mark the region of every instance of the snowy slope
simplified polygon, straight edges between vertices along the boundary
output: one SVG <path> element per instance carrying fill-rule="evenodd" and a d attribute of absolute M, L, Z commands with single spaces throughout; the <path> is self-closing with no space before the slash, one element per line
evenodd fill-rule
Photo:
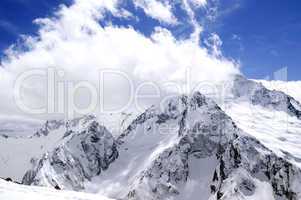
<path fill-rule="evenodd" d="M 60 129 L 52 131 L 50 135 L 45 137 L 7 137 L 9 138 L 0 137 L 0 177 L 6 178 L 9 177 L 15 180 L 20 182 L 23 176 L 27 170 L 31 168 L 32 164 L 35 160 L 31 158 L 40 158 L 43 154 L 45 152 L 52 149 L 61 141 L 62 135 L 64 128 L 60 128 Z"/>
<path fill-rule="evenodd" d="M 263 143 L 267 147 L 272 150 L 278 155 L 289 160 L 297 166 L 301 167 L 301 121 L 299 118 L 298 120 L 301 109 L 300 103 L 296 101 L 290 96 L 284 93 L 274 89 L 270 90 L 263 86 L 266 85 L 275 86 L 277 85 L 267 82 L 263 85 L 256 81 L 248 80 L 243 77 L 239 77 L 234 84 L 233 90 L 240 94 L 229 99 L 224 107 L 225 112 L 232 117 L 235 122 L 240 128 L 253 136 Z M 287 85 L 281 85 L 287 83 L 283 82 L 278 82 L 278 88 L 282 88 L 284 92 Z M 296 91 L 293 95 L 298 96 L 298 93 L 295 87 L 291 92 Z"/>
<path fill-rule="evenodd" d="M 27 170 L 31 169 L 34 164 L 36 159 L 40 159 L 43 154 L 49 151 L 51 151 L 60 144 L 64 142 L 64 135 L 67 129 L 64 121 L 56 120 L 46 122 L 41 128 L 40 128 L 33 132 L 32 132 L 31 136 L 23 137 L 0 137 L 0 177 L 5 178 L 9 177 L 16 181 L 21 182 L 23 177 Z M 69 122 L 71 129 L 76 129 L 80 128 L 82 121 L 90 120 L 91 116 L 83 116 L 85 117 L 74 119 Z"/>
<path fill-rule="evenodd" d="M 301 121 L 294 117 L 290 116 L 284 112 L 276 112 L 272 110 L 252 105 L 246 102 L 240 102 L 238 103 L 229 103 L 227 106 L 226 112 L 231 116 L 238 126 L 240 128 L 253 136 L 263 143 L 267 147 L 272 150 L 278 155 L 289 160 L 293 163 L 301 168 Z"/>
<path fill-rule="evenodd" d="M 3 181 L 5 180 L 0 180 L 0 199 L 3 200 L 21 200 L 19 199 L 26 200 L 109 200 L 111 199 L 95 194 L 91 194 L 79 192 L 65 191 L 59 191 L 54 189 L 30 186 L 19 185 L 14 183 Z"/>
<path fill-rule="evenodd" d="M 98 116 L 98 121 L 110 131 L 114 137 L 118 137 L 130 124 L 138 115 L 138 113 L 137 112 L 133 110 L 129 110 L 128 112 L 114 113 L 103 113 Z"/>

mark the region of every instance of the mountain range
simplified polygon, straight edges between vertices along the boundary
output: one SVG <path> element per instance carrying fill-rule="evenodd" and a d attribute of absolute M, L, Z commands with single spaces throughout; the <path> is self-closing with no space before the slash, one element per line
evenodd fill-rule
<path fill-rule="evenodd" d="M 86 199 L 101 199 L 166 200 L 255 200 L 259 199 L 272 200 L 301 200 L 301 105 L 298 100 L 282 91 L 268 89 L 258 81 L 250 80 L 238 74 L 233 79 L 223 104 L 197 91 L 191 94 L 171 97 L 160 106 L 152 106 L 138 115 L 127 125 L 123 127 L 120 134 L 112 133 L 100 119 L 91 114 L 70 120 L 49 120 L 29 136 L 11 136 L 7 134 L 0 136 L 0 177 L 13 180 L 18 183 L 10 183 L 0 180 L 0 199 L 17 194 L 13 189 L 21 193 L 33 193 L 38 190 L 44 191 L 39 194 L 59 192 L 58 197 L 64 199 L 63 195 L 78 197 L 76 192 L 87 195 Z"/>

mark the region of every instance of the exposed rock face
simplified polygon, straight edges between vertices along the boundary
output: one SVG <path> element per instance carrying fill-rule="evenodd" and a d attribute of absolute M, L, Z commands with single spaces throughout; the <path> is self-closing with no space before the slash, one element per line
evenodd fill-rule
<path fill-rule="evenodd" d="M 48 120 L 50 121 L 46 121 L 46 122 L 34 135 L 34 137 L 39 137 L 46 136 L 50 133 L 49 132 L 64 126 L 65 124 L 66 123 L 62 120 Z"/>
<path fill-rule="evenodd" d="M 277 199 L 282 199 L 295 200 L 300 199 L 301 170 L 281 158 L 277 157 L 274 153 L 267 149 L 254 139 L 249 137 L 240 137 L 229 144 L 224 153 L 217 155 L 220 161 L 216 171 L 217 175 L 213 182 L 216 189 L 219 188 L 216 194 L 217 199 L 230 199 L 235 197 L 239 197 L 242 199 L 246 196 L 253 196 L 263 182 L 270 185 L 269 186 L 273 192 L 272 195 Z"/>
<path fill-rule="evenodd" d="M 100 125 L 94 119 L 89 121 L 86 121 L 82 128 L 78 130 L 68 130 L 73 132 L 63 144 L 56 148 L 51 152 L 47 153 L 39 160 L 37 165 L 34 169 L 27 172 L 22 180 L 24 184 L 51 186 L 58 186 L 61 188 L 66 188 L 79 190 L 84 188 L 83 184 L 85 180 L 89 180 L 93 177 L 100 174 L 104 170 L 106 170 L 111 163 L 118 157 L 118 153 L 116 144 L 112 135 L 108 132 L 106 128 Z"/>
<path fill-rule="evenodd" d="M 236 75 L 233 82 L 232 92 L 235 98 L 240 98 L 245 99 L 249 101 L 254 105 L 259 105 L 264 107 L 268 107 L 278 111 L 282 111 L 286 112 L 291 115 L 301 119 L 301 104 L 292 97 L 288 95 L 283 92 L 274 90 L 270 90 L 265 87 L 260 83 L 246 79 L 244 76 Z"/>

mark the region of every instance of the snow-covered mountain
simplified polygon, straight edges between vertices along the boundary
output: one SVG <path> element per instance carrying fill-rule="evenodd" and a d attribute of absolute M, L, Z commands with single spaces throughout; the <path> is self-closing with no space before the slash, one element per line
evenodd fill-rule
<path fill-rule="evenodd" d="M 21 183 L 46 186 L 50 186 L 78 190 L 83 189 L 83 184 L 85 180 L 89 180 L 93 177 L 100 174 L 104 170 L 106 170 L 109 166 L 118 156 L 117 145 L 113 137 L 105 127 L 101 126 L 94 120 L 88 120 L 83 122 L 79 128 L 75 131 L 71 129 L 67 131 L 63 139 L 66 140 L 52 151 L 45 153 L 42 158 L 38 161 L 36 166 L 31 170 L 27 171 Z"/>
<path fill-rule="evenodd" d="M 244 76 L 236 75 L 233 82 L 232 92 L 235 100 L 244 100 L 249 102 L 253 105 L 258 105 L 264 108 L 268 108 L 277 111 L 282 111 L 287 113 L 292 116 L 299 118 L 301 118 L 301 104 L 297 100 L 281 91 L 274 90 L 270 90 L 263 86 L 263 84 L 247 79 Z"/>
<path fill-rule="evenodd" d="M 93 116 L 87 116 L 66 122 L 62 121 L 49 121 L 30 138 L 3 138 L 5 145 L 1 144 L 1 148 L 11 148 L 10 145 L 17 144 L 23 149 L 17 152 L 19 156 L 8 161 L 5 167 L 0 168 L 1 177 L 11 177 L 18 181 L 23 174 L 23 184 L 53 187 L 94 193 L 116 199 L 132 199 L 209 200 L 217 199 L 230 200 L 234 199 L 243 200 L 265 199 L 270 200 L 296 200 L 301 199 L 301 133 L 301 107 L 298 101 L 283 92 L 268 89 L 258 82 L 248 80 L 242 76 L 236 76 L 231 87 L 231 93 L 225 104 L 223 109 L 212 100 L 197 92 L 191 95 L 181 95 L 166 100 L 161 107 L 153 106 L 133 120 L 118 138 Z M 24 164 L 22 169 L 7 170 L 18 162 Z M 31 149 L 32 153 L 22 157 L 26 151 Z"/>
<path fill-rule="evenodd" d="M 239 75 L 234 81 L 233 94 L 239 94 L 232 99 L 228 100 L 224 109 L 227 114 L 232 117 L 236 124 L 242 129 L 253 136 L 278 155 L 288 160 L 301 168 L 301 153 L 300 149 L 301 143 L 301 126 L 300 115 L 301 107 L 299 102 L 292 97 L 280 91 L 267 89 L 260 83 L 249 80 Z"/>
<path fill-rule="evenodd" d="M 17 136 L 11 136 L 7 134 L 6 138 L 0 136 L 0 177 L 7 178 L 7 177 L 11 178 L 16 181 L 21 182 L 23 177 L 27 170 L 31 169 L 33 165 L 35 165 L 37 160 L 41 158 L 44 153 L 51 151 L 61 144 L 65 142 L 67 136 L 71 131 L 75 131 L 81 128 L 85 122 L 96 118 L 92 116 L 85 116 L 78 118 L 65 122 L 62 120 L 56 120 L 48 121 L 43 125 L 38 128 L 33 132 L 29 135 L 25 137 Z"/>

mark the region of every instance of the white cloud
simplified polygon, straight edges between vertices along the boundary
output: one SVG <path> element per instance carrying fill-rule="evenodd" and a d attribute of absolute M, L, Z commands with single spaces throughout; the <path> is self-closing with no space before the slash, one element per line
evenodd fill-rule
<path fill-rule="evenodd" d="M 186 11 L 189 17 L 190 21 L 190 22 L 194 28 L 194 31 L 191 36 L 191 39 L 193 39 L 195 43 L 198 43 L 200 39 L 200 35 L 203 29 L 202 28 L 195 18 L 195 14 L 191 6 L 189 1 L 187 0 L 183 0 L 183 7 Z"/>
<path fill-rule="evenodd" d="M 205 6 L 207 4 L 207 0 L 191 0 L 191 1 L 194 5 L 195 6 L 200 7 L 201 6 Z"/>
<path fill-rule="evenodd" d="M 221 48 L 222 44 L 222 40 L 220 38 L 216 33 L 212 33 L 209 38 L 205 41 L 205 43 L 208 47 L 210 50 L 212 54 L 213 55 L 217 57 L 223 56 L 222 55 Z"/>
<path fill-rule="evenodd" d="M 132 28 L 125 28 L 109 25 L 103 27 L 97 22 L 102 18 L 105 10 L 117 15 L 122 9 L 117 1 L 77 0 L 71 7 L 63 7 L 56 13 L 56 17 L 36 20 L 40 25 L 38 37 L 27 37 L 24 45 L 31 50 L 25 51 L 10 49 L 7 53 L 8 58 L 2 62 L 0 69 L 0 95 L 1 101 L 0 110 L 4 113 L 14 114 L 18 113 L 13 96 L 13 89 L 14 81 L 20 73 L 33 68 L 43 68 L 54 67 L 62 70 L 66 73 L 62 80 L 85 80 L 94 85 L 98 85 L 98 69 L 114 69 L 121 70 L 129 74 L 135 84 L 144 81 L 153 81 L 161 85 L 168 80 L 183 84 L 187 78 L 185 73 L 189 68 L 191 81 L 194 85 L 202 81 L 214 82 L 227 80 L 230 75 L 239 71 L 236 63 L 223 57 L 212 54 L 204 47 L 199 46 L 199 42 L 194 37 L 184 40 L 176 40 L 168 30 L 158 26 L 149 39 Z M 106 87 L 112 90 L 104 97 L 112 104 L 117 105 L 122 103 L 129 93 L 123 81 L 112 78 L 106 82 Z M 40 80 L 34 80 L 25 84 L 27 101 L 32 105 L 42 105 L 45 100 L 45 89 L 47 85 Z M 86 96 L 81 96 L 78 101 L 88 101 Z"/>
<path fill-rule="evenodd" d="M 177 22 L 177 20 L 172 11 L 172 7 L 170 3 L 166 2 L 168 1 L 163 2 L 156 0 L 150 0 L 152 1 L 146 0 L 134 0 L 135 5 L 138 7 L 142 8 L 146 14 L 155 19 L 161 21 L 159 22 L 164 22 L 170 24 L 176 24 Z"/>

